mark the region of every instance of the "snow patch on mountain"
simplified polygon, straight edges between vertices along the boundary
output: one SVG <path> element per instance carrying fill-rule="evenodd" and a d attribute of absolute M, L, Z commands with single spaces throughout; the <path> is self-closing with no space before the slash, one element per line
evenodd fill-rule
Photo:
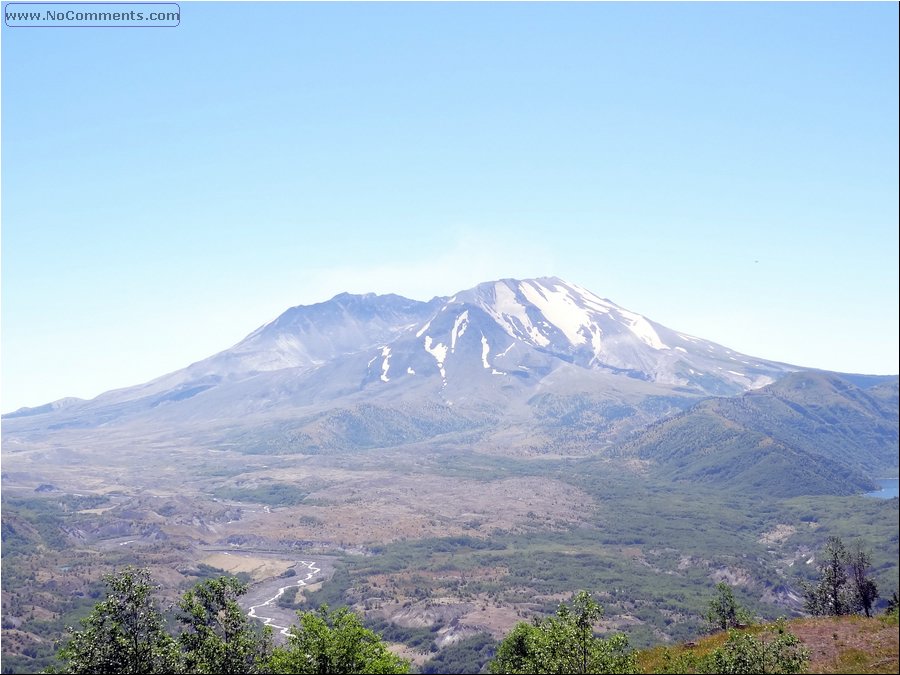
<path fill-rule="evenodd" d="M 624 310 L 620 310 L 628 328 L 643 342 L 652 348 L 658 350 L 667 350 L 671 348 L 663 343 L 659 336 L 645 317 Z"/>
<path fill-rule="evenodd" d="M 451 333 L 451 345 L 450 349 L 451 353 L 455 352 L 457 339 L 462 337 L 468 325 L 468 310 L 466 310 L 456 318 Z"/>
<path fill-rule="evenodd" d="M 391 354 L 391 349 L 388 345 L 382 348 L 382 355 L 384 358 L 382 365 L 382 369 L 381 380 L 388 383 L 390 379 L 388 375 L 389 367 L 390 367 L 389 362 Z"/>
<path fill-rule="evenodd" d="M 580 345 L 586 342 L 584 332 L 591 322 L 590 314 L 570 293 L 568 289 L 561 285 L 553 287 L 539 285 L 533 281 L 520 283 L 519 288 L 523 294 L 541 313 L 551 323 L 563 333 L 572 345 Z"/>
<path fill-rule="evenodd" d="M 514 337 L 526 336 L 534 343 L 543 347 L 549 345 L 550 341 L 534 326 L 527 313 L 526 307 L 519 303 L 514 292 L 503 281 L 499 281 L 494 284 L 494 300 L 492 304 L 485 303 L 483 307 L 504 329 L 507 333 Z"/>
<path fill-rule="evenodd" d="M 685 340 L 693 342 L 700 342 L 703 341 L 699 338 L 681 333 L 676 333 L 679 337 Z"/>
<path fill-rule="evenodd" d="M 765 375 L 761 375 L 754 380 L 751 384 L 749 388 L 752 390 L 758 389 L 769 385 L 774 383 L 775 381 L 773 378 Z"/>
<path fill-rule="evenodd" d="M 447 346 L 442 343 L 438 343 L 434 344 L 431 336 L 425 336 L 424 345 L 425 351 L 432 355 L 432 357 L 436 360 L 438 369 L 441 375 L 442 380 L 445 386 L 447 381 L 446 375 L 446 371 L 444 366 L 448 351 Z"/>

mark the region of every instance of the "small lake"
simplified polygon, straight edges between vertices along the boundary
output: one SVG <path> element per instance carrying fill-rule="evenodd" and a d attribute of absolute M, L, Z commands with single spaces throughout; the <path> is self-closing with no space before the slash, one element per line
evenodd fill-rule
<path fill-rule="evenodd" d="M 897 477 L 892 479 L 876 479 L 875 482 L 879 485 L 881 489 L 876 491 L 865 493 L 864 496 L 876 498 L 887 499 L 898 497 L 898 481 Z"/>

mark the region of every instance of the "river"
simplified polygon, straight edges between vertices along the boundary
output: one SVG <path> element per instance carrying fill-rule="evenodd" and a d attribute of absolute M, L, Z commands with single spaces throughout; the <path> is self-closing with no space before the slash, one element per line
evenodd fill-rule
<path fill-rule="evenodd" d="M 299 574 L 304 575 L 299 579 L 293 576 L 294 581 L 285 585 L 279 586 L 271 597 L 260 603 L 250 606 L 248 613 L 249 617 L 261 620 L 264 624 L 278 630 L 281 635 L 287 635 L 289 626 L 283 626 L 274 622 L 278 620 L 290 624 L 282 617 L 286 615 L 296 618 L 296 614 L 278 607 L 277 600 L 288 589 L 306 586 L 313 577 L 321 572 L 320 568 L 316 566 L 316 562 L 310 561 L 298 561 L 296 567 L 301 568 L 306 568 L 308 572 Z"/>

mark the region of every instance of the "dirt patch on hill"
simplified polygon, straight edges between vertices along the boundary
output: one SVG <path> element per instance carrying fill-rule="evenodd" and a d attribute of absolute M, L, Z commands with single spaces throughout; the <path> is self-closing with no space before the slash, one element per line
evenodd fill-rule
<path fill-rule="evenodd" d="M 896 623 L 891 624 L 878 618 L 853 617 L 827 617 L 799 620 L 790 623 L 789 630 L 796 635 L 810 651 L 811 662 L 809 673 L 897 673 L 900 654 L 900 636 Z"/>
<path fill-rule="evenodd" d="M 398 643 L 392 643 L 388 642 L 386 645 L 387 649 L 401 658 L 412 662 L 415 666 L 420 667 L 433 656 L 433 654 L 414 649 L 406 645 Z"/>
<path fill-rule="evenodd" d="M 500 640 L 520 621 L 525 621 L 528 614 L 523 610 L 514 606 L 502 605 L 493 602 L 486 596 L 477 596 L 474 608 L 463 616 L 460 621 L 461 624 L 475 631 L 482 631 L 491 634 L 494 639 Z"/>
<path fill-rule="evenodd" d="M 383 607 L 382 615 L 394 624 L 409 628 L 430 628 L 436 624 L 448 624 L 456 621 L 472 607 L 471 603 L 459 602 L 451 598 L 438 598 L 432 600 L 422 601 L 406 606 L 399 603 L 386 603 Z"/>
<path fill-rule="evenodd" d="M 782 544 L 796 532 L 796 527 L 785 524 L 777 524 L 774 528 L 762 534 L 758 539 L 759 543 L 765 545 Z"/>

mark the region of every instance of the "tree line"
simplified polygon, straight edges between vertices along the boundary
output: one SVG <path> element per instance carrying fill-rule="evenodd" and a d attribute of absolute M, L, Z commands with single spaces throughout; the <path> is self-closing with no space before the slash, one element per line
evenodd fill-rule
<path fill-rule="evenodd" d="M 385 674 L 410 672 L 410 663 L 391 652 L 377 633 L 364 627 L 359 617 L 347 608 L 331 610 L 325 605 L 314 611 L 298 612 L 299 623 L 289 628 L 285 645 L 274 645 L 272 629 L 249 619 L 237 602 L 248 587 L 230 576 L 202 581 L 182 595 L 176 606 L 175 618 L 165 619 L 154 596 L 156 588 L 146 570 L 130 567 L 106 577 L 107 594 L 82 621 L 80 629 L 68 628 L 68 638 L 58 653 L 59 667 L 46 672 L 67 673 L 300 673 L 321 674 L 336 673 Z M 518 623 L 499 644 L 488 666 L 489 673 L 639 673 L 638 660 L 625 635 L 599 636 L 594 632 L 604 610 L 586 591 L 579 591 L 570 604 L 562 603 L 553 616 Z M 699 657 L 688 653 L 666 664 L 657 672 L 734 673 L 801 673 L 808 667 L 809 653 L 780 621 L 755 634 L 739 631 L 754 619 L 735 599 L 730 586 L 720 583 L 708 605 L 707 620 L 712 631 L 729 631 L 725 644 Z M 861 610 L 869 616 L 878 590 L 868 576 L 868 557 L 859 545 L 850 552 L 838 538 L 830 538 L 826 544 L 819 583 L 806 588 L 808 610 L 815 614 L 838 614 Z M 889 610 L 896 612 L 896 592 Z"/>

